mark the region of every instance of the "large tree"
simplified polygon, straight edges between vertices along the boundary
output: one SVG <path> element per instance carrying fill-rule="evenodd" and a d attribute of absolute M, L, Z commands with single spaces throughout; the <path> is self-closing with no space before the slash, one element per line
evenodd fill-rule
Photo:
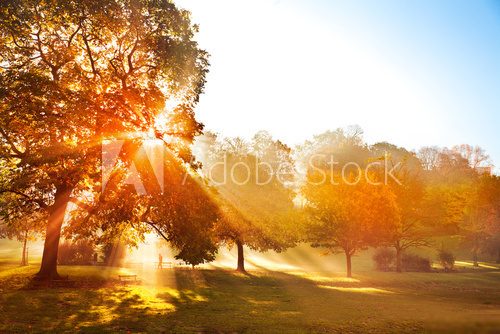
<path fill-rule="evenodd" d="M 211 190 L 197 174 L 177 157 L 166 150 L 162 166 L 164 191 L 154 191 L 155 178 L 146 177 L 155 173 L 144 171 L 144 165 L 149 165 L 148 160 L 141 157 L 134 159 L 139 167 L 142 184 L 146 189 L 153 189 L 146 194 L 138 194 L 133 184 L 127 184 L 124 179 L 128 177 L 127 168 L 115 167 L 113 177 L 105 191 L 81 201 L 78 206 L 71 211 L 71 221 L 64 229 L 65 236 L 74 239 L 92 239 L 98 244 L 110 245 L 123 244 L 133 247 L 144 241 L 145 234 L 152 232 L 163 238 L 178 253 L 174 256 L 194 266 L 201 263 L 212 261 L 217 251 L 217 245 L 215 235 L 215 226 L 220 216 L 218 207 Z"/>
<path fill-rule="evenodd" d="M 198 28 L 190 23 L 189 12 L 177 8 L 170 0 L 86 0 L 82 1 L 52 0 L 45 1 L 11 0 L 3 2 L 0 16 L 0 159 L 11 165 L 11 181 L 7 188 L 1 189 L 2 194 L 14 194 L 18 207 L 27 209 L 27 213 L 44 210 L 48 216 L 43 257 L 38 277 L 44 280 L 57 277 L 57 252 L 61 229 L 68 204 L 73 197 L 77 203 L 80 196 L 99 191 L 95 181 L 90 187 L 88 180 L 99 180 L 101 145 L 104 140 L 141 140 L 148 134 L 164 140 L 169 150 L 186 161 L 191 161 L 189 145 L 194 136 L 200 133 L 202 126 L 195 120 L 193 110 L 202 92 L 208 67 L 207 53 L 200 49 L 192 37 Z"/>

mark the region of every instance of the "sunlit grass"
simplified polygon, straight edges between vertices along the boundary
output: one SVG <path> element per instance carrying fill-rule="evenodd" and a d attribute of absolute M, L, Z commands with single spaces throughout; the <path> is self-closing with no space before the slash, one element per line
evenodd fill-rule
<path fill-rule="evenodd" d="M 494 269 L 500 269 L 500 264 L 487 263 L 483 262 L 478 262 L 478 266 L 479 268 Z M 474 268 L 474 263 L 471 261 L 456 261 L 455 264 L 457 266 L 470 267 Z"/>
<path fill-rule="evenodd" d="M 230 332 L 272 333 L 337 332 L 391 332 L 395 333 L 433 331 L 464 332 L 484 332 L 500 327 L 500 271 L 483 271 L 460 273 L 386 273 L 367 271 L 356 273 L 354 278 L 348 279 L 341 273 L 295 271 L 287 273 L 263 270 L 251 271 L 249 275 L 223 270 L 209 270 L 173 269 L 155 270 L 151 268 L 61 267 L 60 272 L 74 282 L 74 286 L 29 289 L 29 277 L 36 272 L 38 266 L 14 267 L 1 265 L 0 273 L 0 332 L 65 332 L 114 333 L 118 332 L 145 333 L 171 332 L 176 333 Z M 120 284 L 118 274 L 137 274 L 141 282 L 137 284 Z"/>
<path fill-rule="evenodd" d="M 384 293 L 394 293 L 394 292 L 387 290 L 377 288 L 369 287 L 342 287 L 336 286 L 322 285 L 318 285 L 318 287 L 322 288 L 335 290 L 343 292 L 367 293 L 369 294 Z"/>

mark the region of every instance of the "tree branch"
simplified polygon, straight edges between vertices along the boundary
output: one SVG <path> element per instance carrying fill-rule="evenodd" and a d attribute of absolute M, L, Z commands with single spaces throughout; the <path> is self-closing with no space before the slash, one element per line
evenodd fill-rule
<path fill-rule="evenodd" d="M 145 221 L 143 222 L 149 225 L 154 228 L 159 235 L 167 241 L 170 241 L 170 239 L 164 235 L 160 229 L 155 225 L 156 224 L 151 222 Z"/>
<path fill-rule="evenodd" d="M 0 128 L 0 133 L 4 138 L 10 146 L 13 152 L 16 153 L 17 156 L 21 157 L 23 156 L 23 152 L 19 151 L 15 145 L 4 130 L 3 128 Z"/>
<path fill-rule="evenodd" d="M 42 201 L 40 200 L 35 199 L 19 191 L 18 191 L 11 189 L 0 189 L 0 194 L 5 193 L 12 193 L 20 196 L 23 197 L 29 201 L 39 205 L 41 209 L 42 208 L 44 209 L 48 208 L 48 205 Z"/>

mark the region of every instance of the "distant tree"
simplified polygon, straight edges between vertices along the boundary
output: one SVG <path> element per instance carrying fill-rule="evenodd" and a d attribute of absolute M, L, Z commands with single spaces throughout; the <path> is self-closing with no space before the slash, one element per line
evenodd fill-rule
<path fill-rule="evenodd" d="M 497 227 L 497 230 L 490 235 L 487 240 L 485 245 L 484 252 L 491 256 L 495 256 L 496 262 L 496 263 L 500 263 L 500 232 Z"/>
<path fill-rule="evenodd" d="M 437 162 L 433 169 L 426 171 L 426 193 L 424 201 L 424 218 L 430 220 L 434 220 L 436 224 L 435 233 L 453 234 L 462 236 L 465 242 L 471 249 L 474 265 L 478 266 L 478 255 L 488 244 L 488 240 L 494 240 L 498 217 L 497 210 L 499 201 L 497 177 L 488 175 L 479 176 L 475 169 L 488 160 L 488 155 L 479 147 L 473 147 L 469 145 L 459 145 L 450 150 L 445 148 L 438 151 Z"/>
<path fill-rule="evenodd" d="M 22 222 L 18 222 L 11 224 L 4 222 L 0 222 L 0 238 L 14 239 L 22 243 L 23 247 L 22 248 L 21 265 L 24 266 L 28 265 L 28 243 L 31 241 L 36 241 L 39 237 L 43 236 L 43 231 L 45 226 L 44 222 L 43 217 L 38 218 L 34 216 L 24 218 Z"/>
<path fill-rule="evenodd" d="M 459 225 L 463 221 L 464 209 L 466 203 L 469 190 L 477 180 L 477 174 L 469 165 L 468 161 L 456 152 L 445 148 L 443 149 L 436 149 L 436 160 L 434 166 L 430 169 L 424 168 L 423 176 L 425 188 L 421 214 L 425 225 L 432 227 L 432 231 L 435 236 L 442 235 L 456 235 L 459 231 Z"/>
<path fill-rule="evenodd" d="M 434 146 L 430 147 L 422 147 L 418 152 L 417 156 L 421 162 L 422 166 L 425 170 L 432 170 L 438 167 L 439 161 L 440 150 L 437 146 Z"/>
<path fill-rule="evenodd" d="M 438 158 L 438 165 L 430 174 L 430 181 L 436 183 L 459 184 L 474 182 L 477 176 L 476 172 L 470 165 L 469 161 L 458 152 L 445 148 L 440 151 Z"/>
<path fill-rule="evenodd" d="M 9 190 L 2 194 L 0 190 L 0 238 L 14 239 L 22 243 L 22 248 L 21 265 L 24 266 L 28 265 L 28 243 L 42 237 L 46 226 L 46 217 L 43 212 L 38 212 L 36 205 L 20 208 L 17 199 L 19 195 L 13 190 Z M 9 189 L 11 180 L 11 170 L 0 161 L 0 189 L 5 189 Z"/>
<path fill-rule="evenodd" d="M 60 244 L 58 255 L 58 264 L 63 265 L 88 265 L 92 263 L 93 257 L 95 253 L 95 245 L 91 241 L 87 240 L 79 240 L 74 242 L 70 241 L 65 241 Z"/>
<path fill-rule="evenodd" d="M 395 249 L 396 261 L 396 272 L 402 272 L 402 256 L 404 252 L 410 248 L 428 246 L 429 244 L 429 237 L 433 234 L 423 217 L 423 204 L 425 187 L 421 163 L 414 153 L 410 152 L 405 149 L 386 143 L 379 143 L 372 146 L 371 150 L 374 157 L 384 161 L 385 166 L 379 167 L 378 169 L 380 173 L 384 173 L 387 168 L 395 178 L 387 178 L 387 183 L 395 196 L 396 203 L 398 207 L 400 215 L 400 219 L 391 224 L 387 234 L 386 240 L 387 244 Z"/>
<path fill-rule="evenodd" d="M 452 151 L 460 154 L 463 158 L 467 160 L 471 168 L 475 168 L 480 167 L 481 164 L 489 163 L 490 156 L 486 154 L 485 150 L 478 146 L 472 146 L 468 144 L 463 144 L 452 147 Z"/>
<path fill-rule="evenodd" d="M 369 162 L 370 154 L 367 146 L 363 141 L 362 136 L 363 132 L 357 125 L 346 129 L 339 128 L 333 131 L 328 131 L 314 136 L 312 140 L 308 140 L 298 146 L 294 151 L 294 156 L 301 181 L 305 181 L 308 171 L 312 168 L 323 168 L 340 170 L 348 163 L 355 163 L 361 166 L 365 166 Z M 352 170 L 353 165 L 348 167 L 349 171 Z M 330 166 L 333 162 L 334 166 Z"/>
<path fill-rule="evenodd" d="M 122 265 L 124 261 L 127 254 L 127 245 L 122 242 L 110 242 L 102 245 L 101 249 L 103 256 L 103 261 L 107 266 L 118 267 Z"/>
<path fill-rule="evenodd" d="M 293 191 L 285 184 L 292 180 L 293 166 L 291 162 L 290 149 L 279 141 L 275 141 L 270 135 L 264 132 L 259 132 L 249 144 L 241 138 L 227 138 L 215 140 L 208 149 L 208 159 L 203 162 L 203 169 L 205 177 L 211 182 L 215 190 L 222 216 L 216 228 L 219 241 L 231 247 L 236 246 L 238 255 L 237 266 L 238 271 L 245 271 L 244 246 L 260 251 L 272 250 L 281 251 L 294 244 L 295 238 L 294 218 Z"/>
<path fill-rule="evenodd" d="M 488 248 L 488 241 L 495 237 L 500 229 L 500 178 L 494 176 L 482 175 L 478 181 L 472 186 L 467 194 L 467 203 L 464 209 L 464 218 L 460 226 L 460 230 L 465 239 L 466 243 L 470 246 L 472 253 L 474 266 L 478 266 L 478 254 Z"/>
<path fill-rule="evenodd" d="M 370 246 L 379 244 L 389 226 L 399 219 L 395 197 L 388 186 L 382 184 L 377 186 L 367 182 L 365 176 L 377 181 L 376 175 L 363 175 L 359 177 L 351 175 L 344 179 L 338 174 L 328 175 L 328 180 L 334 180 L 335 184 L 325 180 L 319 172 L 309 174 L 307 183 L 302 191 L 307 201 L 306 207 L 310 210 L 313 221 L 309 229 L 308 238 L 314 247 L 322 247 L 333 253 L 342 252 L 346 255 L 347 277 L 352 277 L 352 271 L 351 258 L 358 252 Z"/>
<path fill-rule="evenodd" d="M 87 1 L 61 0 L 38 1 L 10 0 L 3 1 L 0 13 L 0 101 L 0 160 L 16 166 L 10 167 L 11 179 L 9 187 L 0 190 L 2 194 L 10 193 L 20 209 L 44 211 L 47 216 L 46 235 L 41 267 L 37 276 L 41 279 L 56 278 L 58 246 L 66 210 L 71 199 L 77 202 L 89 193 L 94 193 L 99 190 L 101 146 L 102 140 L 142 140 L 146 132 L 165 141 L 171 152 L 189 163 L 191 159 L 190 144 L 194 136 L 201 132 L 202 125 L 195 120 L 193 109 L 202 93 L 208 68 L 207 53 L 199 48 L 193 37 L 198 28 L 191 24 L 189 12 L 179 9 L 170 1 L 91 0 Z M 166 100 L 178 101 L 178 105 L 165 112 Z"/>
<path fill-rule="evenodd" d="M 334 131 L 328 131 L 297 147 L 296 156 L 299 172 L 302 176 L 302 182 L 301 195 L 305 198 L 304 205 L 311 218 L 306 239 L 314 246 L 326 248 L 330 252 L 344 252 L 346 256 L 347 268 L 347 276 L 352 276 L 351 259 L 357 252 L 370 246 L 380 244 L 390 225 L 396 223 L 399 219 L 393 193 L 388 186 L 384 185 L 384 178 L 374 169 L 364 170 L 373 159 L 367 146 L 363 141 L 362 136 L 363 132 L 359 127 L 355 126 L 347 129 L 338 129 Z"/>

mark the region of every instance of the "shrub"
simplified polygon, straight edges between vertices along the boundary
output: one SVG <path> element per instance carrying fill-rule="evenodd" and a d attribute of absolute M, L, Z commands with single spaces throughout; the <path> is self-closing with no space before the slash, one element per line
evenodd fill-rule
<path fill-rule="evenodd" d="M 455 257 L 451 252 L 443 250 L 440 250 L 438 254 L 438 259 L 440 263 L 445 270 L 445 271 L 449 271 L 453 270 L 455 261 Z"/>
<path fill-rule="evenodd" d="M 415 254 L 403 254 L 402 259 L 402 268 L 404 271 L 408 271 L 427 272 L 431 271 L 431 263 L 429 259 L 420 256 Z"/>
<path fill-rule="evenodd" d="M 393 267 L 395 262 L 395 252 L 392 250 L 388 248 L 380 248 L 379 250 L 378 248 L 372 258 L 375 263 L 375 266 L 376 270 L 384 271 L 388 271 L 392 270 Z"/>
<path fill-rule="evenodd" d="M 90 241 L 84 240 L 80 240 L 76 242 L 72 242 L 66 241 L 60 244 L 58 252 L 58 263 L 62 265 L 88 265 L 92 263 L 94 253 L 95 253 L 94 245 Z"/>

